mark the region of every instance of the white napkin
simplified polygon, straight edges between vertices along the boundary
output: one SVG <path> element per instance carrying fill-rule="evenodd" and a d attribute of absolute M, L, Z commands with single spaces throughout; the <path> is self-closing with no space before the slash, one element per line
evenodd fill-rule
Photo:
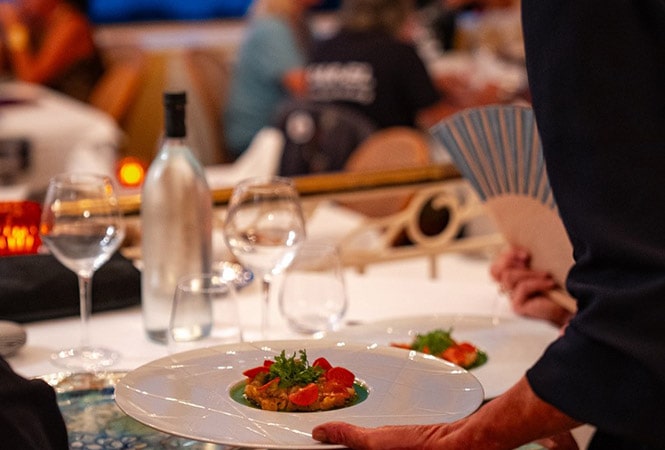
<path fill-rule="evenodd" d="M 234 163 L 209 166 L 205 168 L 206 178 L 211 189 L 231 187 L 241 180 L 252 177 L 268 175 L 273 175 L 277 173 L 284 143 L 284 138 L 280 130 L 267 126 L 257 133 L 247 150 L 241 154 Z"/>

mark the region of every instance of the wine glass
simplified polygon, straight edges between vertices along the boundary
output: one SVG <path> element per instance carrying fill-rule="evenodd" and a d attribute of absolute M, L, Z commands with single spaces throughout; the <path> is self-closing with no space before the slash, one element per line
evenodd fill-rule
<path fill-rule="evenodd" d="M 91 174 L 62 174 L 52 178 L 49 184 L 42 210 L 40 229 L 42 240 L 57 259 L 65 266 L 77 274 L 79 287 L 81 328 L 80 346 L 62 350 L 52 355 L 52 360 L 56 365 L 71 370 L 93 370 L 112 365 L 118 358 L 118 354 L 112 350 L 90 346 L 88 324 L 91 312 L 92 279 L 94 272 L 102 266 L 118 248 L 124 237 L 125 229 L 112 181 L 109 177 Z"/>
<path fill-rule="evenodd" d="M 261 333 L 265 339 L 269 326 L 268 310 L 272 277 L 282 272 L 292 261 L 299 245 L 305 238 L 305 224 L 298 193 L 292 180 L 288 178 L 268 176 L 247 179 L 237 184 L 234 188 L 229 202 L 227 215 L 224 225 L 224 238 L 232 253 L 262 281 L 262 292 L 263 296 L 261 322 Z"/>

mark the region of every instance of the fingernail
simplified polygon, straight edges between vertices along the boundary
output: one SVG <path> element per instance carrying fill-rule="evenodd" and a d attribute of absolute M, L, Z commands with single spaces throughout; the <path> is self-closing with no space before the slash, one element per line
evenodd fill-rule
<path fill-rule="evenodd" d="M 327 434 L 324 429 L 319 428 L 315 428 L 312 433 L 313 440 L 314 439 L 323 442 L 327 442 Z"/>

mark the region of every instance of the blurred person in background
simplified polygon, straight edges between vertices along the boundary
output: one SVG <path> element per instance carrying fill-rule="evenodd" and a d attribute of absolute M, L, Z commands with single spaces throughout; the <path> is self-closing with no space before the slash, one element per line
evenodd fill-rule
<path fill-rule="evenodd" d="M 426 129 L 445 117 L 466 107 L 499 101 L 492 93 L 477 91 L 456 80 L 448 85 L 443 85 L 432 79 L 426 65 L 417 52 L 412 34 L 414 28 L 415 12 L 413 0 L 343 0 L 338 15 L 341 28 L 334 36 L 317 44 L 306 69 L 307 97 L 314 101 L 335 103 L 354 108 L 374 122 L 379 129 L 397 126 L 403 126 Z"/>
<path fill-rule="evenodd" d="M 229 94 L 222 117 L 222 125 L 227 146 L 232 158 L 236 158 L 245 151 L 258 131 L 270 124 L 277 105 L 289 98 L 302 96 L 306 92 L 303 70 L 312 42 L 312 38 L 307 21 L 307 12 L 310 8 L 319 4 L 321 0 L 255 0 L 250 10 L 250 22 L 243 42 L 238 53 L 231 80 Z"/>
<path fill-rule="evenodd" d="M 442 96 L 435 86 L 408 35 L 408 26 L 413 10 L 411 0 L 343 0 L 338 15 L 341 29 L 332 37 L 316 45 L 306 69 L 308 98 L 315 101 L 341 104 L 354 108 L 374 122 L 378 128 L 397 126 L 418 127 L 422 122 L 422 113 L 440 102 Z"/>
<path fill-rule="evenodd" d="M 93 28 L 86 15 L 87 7 L 87 0 L 18 0 L 14 2 L 0 2 L 0 24 L 3 43 L 3 59 L 9 67 L 10 77 L 24 81 L 43 85 L 82 101 L 87 101 L 93 88 L 104 73 L 104 67 L 93 37 Z"/>
<path fill-rule="evenodd" d="M 416 5 L 421 14 L 426 20 L 426 25 L 431 29 L 441 46 L 442 50 L 446 51 L 455 49 L 456 45 L 456 41 L 457 21 L 459 14 L 469 11 L 478 11 L 502 8 L 511 8 L 519 5 L 519 0 L 493 0 L 480 2 L 472 0 L 416 0 Z"/>

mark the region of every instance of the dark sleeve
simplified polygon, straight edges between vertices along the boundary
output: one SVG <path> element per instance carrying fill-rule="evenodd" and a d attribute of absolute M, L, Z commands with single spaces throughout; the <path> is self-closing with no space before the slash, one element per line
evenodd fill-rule
<path fill-rule="evenodd" d="M 574 418 L 596 425 L 600 429 L 632 439 L 647 440 L 660 446 L 665 440 L 665 369 L 665 221 L 665 103 L 665 3 L 661 0 L 617 2 L 566 0 L 522 0 L 523 20 L 529 81 L 549 175 L 559 210 L 574 247 L 575 262 L 566 284 L 580 307 L 563 337 L 554 343 L 526 376 L 536 394 Z"/>
<path fill-rule="evenodd" d="M 14 373 L 5 360 L 0 357 L 0 447 L 10 449 L 33 450 L 67 450 L 69 446 L 67 433 L 64 421 L 57 404 L 54 389 L 42 380 L 27 380 Z"/>

